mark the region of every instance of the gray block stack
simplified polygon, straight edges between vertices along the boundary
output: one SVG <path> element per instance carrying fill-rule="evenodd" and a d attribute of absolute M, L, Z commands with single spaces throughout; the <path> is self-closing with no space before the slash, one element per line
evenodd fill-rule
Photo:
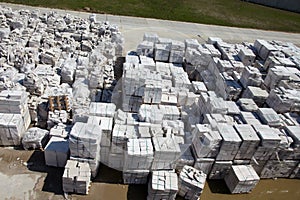
<path fill-rule="evenodd" d="M 176 173 L 172 171 L 166 171 L 163 170 L 159 171 L 154 171 L 151 173 L 151 177 L 149 182 L 148 185 L 148 193 L 147 200 L 159 200 L 163 199 L 168 200 L 174 200 L 176 196 L 178 189 L 178 178 Z"/>
<path fill-rule="evenodd" d="M 237 160 L 250 160 L 254 154 L 256 150 L 256 149 L 260 143 L 260 139 L 257 135 L 255 131 L 252 127 L 251 125 L 245 124 L 236 124 L 238 125 L 234 125 L 234 127 L 237 132 L 242 140 L 241 146 L 240 146 L 238 151 L 234 158 Z"/>
<path fill-rule="evenodd" d="M 76 123 L 75 123 L 71 130 L 69 138 L 70 142 L 70 151 L 71 159 L 89 163 L 91 168 L 92 176 L 95 177 L 98 171 L 98 169 L 100 161 L 100 146 L 102 130 L 101 130 L 100 126 L 92 124 L 78 122 Z"/>
<path fill-rule="evenodd" d="M 123 183 L 126 184 L 146 184 L 148 181 L 149 170 L 126 170 L 128 171 L 123 171 Z"/>
<path fill-rule="evenodd" d="M 178 182 L 178 195 L 190 200 L 198 200 L 204 188 L 206 180 L 206 174 L 192 167 L 188 166 L 184 166 L 182 170 L 179 175 Z"/>
<path fill-rule="evenodd" d="M 152 138 L 152 141 L 154 149 L 154 157 L 151 169 L 153 170 L 170 169 L 174 169 L 176 165 L 176 162 L 179 158 L 181 154 L 180 148 L 178 143 L 177 143 L 173 137 L 162 137 L 158 136 Z"/>
<path fill-rule="evenodd" d="M 91 183 L 90 179 L 91 175 L 91 171 L 89 166 L 88 163 L 85 163 L 72 160 L 68 160 L 65 167 L 64 173 L 62 179 L 63 190 L 66 194 L 67 193 L 88 194 L 90 185 Z"/>
<path fill-rule="evenodd" d="M 59 167 L 64 167 L 69 157 L 69 140 L 63 138 L 57 137 L 51 137 L 51 138 L 44 150 L 45 160 L 46 165 L 50 166 Z"/>
<path fill-rule="evenodd" d="M 224 179 L 227 186 L 232 194 L 245 193 L 250 193 L 255 187 L 259 181 L 260 179 L 259 177 L 251 165 L 235 165 L 231 167 L 231 168 L 228 175 L 226 175 Z"/>
<path fill-rule="evenodd" d="M 152 164 L 153 158 L 153 148 L 152 143 L 150 138 L 140 138 L 138 139 L 128 139 L 127 146 L 127 151 L 125 151 L 124 162 L 124 166 L 123 171 L 134 170 L 150 170 Z"/>
<path fill-rule="evenodd" d="M 35 127 L 33 127 L 29 129 L 24 133 L 24 135 L 22 139 L 22 145 L 25 150 L 27 150 L 31 148 L 34 149 L 42 149 L 44 146 L 47 139 L 48 139 L 49 131 Z"/>
<path fill-rule="evenodd" d="M 238 134 L 233 127 L 233 126 L 225 124 L 218 124 L 217 128 L 222 138 L 222 141 L 219 152 L 216 158 L 216 160 L 224 161 L 228 161 L 233 160 L 239 149 L 240 145 L 242 142 L 242 141 Z"/>

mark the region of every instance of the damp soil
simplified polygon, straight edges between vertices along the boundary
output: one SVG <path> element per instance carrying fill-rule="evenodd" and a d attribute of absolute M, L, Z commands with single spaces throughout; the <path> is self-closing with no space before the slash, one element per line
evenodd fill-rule
<path fill-rule="evenodd" d="M 13 176 L 23 174 L 30 176 L 37 176 L 35 185 L 31 193 L 33 198 L 38 200 L 51 199 L 51 200 L 66 199 L 63 193 L 62 188 L 61 179 L 63 172 L 63 168 L 46 167 L 44 161 L 44 155 L 42 151 L 25 151 L 20 149 L 4 148 L 0 147 L 0 173 L 6 176 Z M 202 195 L 201 196 L 201 200 L 271 200 L 300 200 L 300 180 L 296 179 L 268 179 L 266 180 L 261 180 L 259 183 L 250 194 L 230 194 L 224 181 L 218 180 L 209 180 L 206 184 Z M 147 198 L 147 185 L 128 185 L 122 184 L 122 173 L 105 166 L 106 165 L 100 165 L 98 176 L 93 181 L 88 195 L 79 195 L 71 194 L 67 196 L 68 199 L 73 200 L 127 200 L 142 200 Z M 13 199 L 25 199 L 16 192 L 16 193 Z M 0 196 L 6 192 L 6 188 L 0 188 Z M 176 200 L 182 200 L 183 198 L 177 197 Z M 14 187 L 14 185 L 10 185 L 6 187 Z"/>

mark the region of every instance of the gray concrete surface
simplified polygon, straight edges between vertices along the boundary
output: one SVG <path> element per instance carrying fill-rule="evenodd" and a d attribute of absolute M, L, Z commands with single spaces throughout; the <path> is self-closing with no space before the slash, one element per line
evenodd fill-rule
<path fill-rule="evenodd" d="M 146 32 L 155 32 L 161 37 L 166 37 L 183 41 L 185 38 L 196 38 L 202 43 L 207 40 L 207 38 L 211 36 L 215 37 L 219 37 L 228 42 L 243 42 L 241 41 L 253 42 L 257 39 L 276 40 L 291 42 L 297 45 L 300 45 L 300 34 L 296 33 L 291 33 L 272 31 L 252 29 L 219 26 L 213 25 L 208 25 L 193 23 L 181 22 L 134 17 L 101 14 L 97 14 L 97 20 L 101 21 L 105 20 L 118 25 L 124 36 L 125 40 L 125 50 L 127 51 L 135 49 L 137 45 L 142 39 L 143 34 Z M 39 10 L 42 12 L 54 11 L 58 13 L 67 13 L 81 17 L 86 19 L 90 14 L 90 13 L 56 9 L 18 5 L 5 3 L 0 3 L 1 6 L 7 6 L 13 9 L 30 9 Z"/>

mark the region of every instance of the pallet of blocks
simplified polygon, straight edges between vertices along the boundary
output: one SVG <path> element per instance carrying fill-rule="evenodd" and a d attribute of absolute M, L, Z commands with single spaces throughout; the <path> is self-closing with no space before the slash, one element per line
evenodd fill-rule
<path fill-rule="evenodd" d="M 95 177 L 98 171 L 99 164 L 100 160 L 100 146 L 102 131 L 99 125 L 89 124 L 85 123 L 77 122 L 73 127 L 70 133 L 69 139 L 70 141 L 70 151 L 71 159 L 89 163 L 93 177 Z"/>
<path fill-rule="evenodd" d="M 178 179 L 177 174 L 173 171 L 167 171 L 161 170 L 163 171 L 154 171 L 151 173 L 151 177 L 149 182 L 148 183 L 148 193 L 147 200 L 160 200 L 164 199 L 165 200 L 174 200 L 178 191 Z"/>
<path fill-rule="evenodd" d="M 88 194 L 90 185 L 91 183 L 90 179 L 91 175 L 91 171 L 89 166 L 88 163 L 84 163 L 72 160 L 68 160 L 66 164 L 62 179 L 63 190 L 66 194 L 67 193 Z"/>
<path fill-rule="evenodd" d="M 153 150 L 153 146 L 150 138 L 139 138 L 137 139 L 128 139 L 127 146 L 127 151 L 125 151 L 124 162 L 124 167 L 123 171 L 132 170 L 149 170 L 151 167 L 153 159 L 153 154 L 154 154 Z"/>
<path fill-rule="evenodd" d="M 35 127 L 32 127 L 25 132 L 23 137 L 22 140 L 22 145 L 25 150 L 32 149 L 41 149 L 44 147 L 49 135 L 49 131 Z"/>
<path fill-rule="evenodd" d="M 256 150 L 256 149 L 260 143 L 260 139 L 251 125 L 247 124 L 237 124 L 233 126 L 241 138 L 242 140 L 241 146 L 240 147 L 234 159 L 239 160 L 250 160 L 253 156 Z"/>
<path fill-rule="evenodd" d="M 206 174 L 192 167 L 185 165 L 180 173 L 178 181 L 178 195 L 190 200 L 198 200 L 204 188 L 206 180 Z"/>
<path fill-rule="evenodd" d="M 228 175 L 226 175 L 224 179 L 226 184 L 228 188 L 232 194 L 245 193 L 250 193 L 255 187 L 259 181 L 260 179 L 254 169 L 251 165 L 233 165 L 230 170 Z"/>
<path fill-rule="evenodd" d="M 224 161 L 229 160 L 233 160 L 239 149 L 240 145 L 242 141 L 238 134 L 233 127 L 233 126 L 226 124 L 221 124 L 221 123 L 217 125 L 217 128 L 219 132 L 222 137 L 222 141 L 218 156 L 217 155 L 216 160 L 222 160 Z"/>
<path fill-rule="evenodd" d="M 154 157 L 151 169 L 153 170 L 168 169 L 174 169 L 176 165 L 176 161 L 180 158 L 181 152 L 179 145 L 175 140 L 173 137 L 163 137 L 157 136 L 152 138 L 152 141 L 154 149 Z"/>
<path fill-rule="evenodd" d="M 69 155 L 69 141 L 63 138 L 57 137 L 51 137 L 51 138 L 46 147 L 45 148 L 44 154 L 45 156 L 45 161 L 46 165 L 50 166 L 59 167 L 64 167 L 68 159 Z"/>

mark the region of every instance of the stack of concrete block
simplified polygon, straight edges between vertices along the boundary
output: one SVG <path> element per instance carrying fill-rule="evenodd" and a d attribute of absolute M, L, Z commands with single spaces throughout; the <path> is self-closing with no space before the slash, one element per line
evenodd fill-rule
<path fill-rule="evenodd" d="M 23 84 L 26 88 L 30 94 L 35 95 L 42 95 L 44 92 L 44 85 L 42 80 L 38 75 L 33 72 L 28 72 L 30 73 L 27 73 L 23 81 Z"/>
<path fill-rule="evenodd" d="M 101 141 L 100 146 L 103 147 L 110 147 L 111 143 L 111 135 L 113 128 L 113 118 L 111 117 L 103 117 L 93 116 L 89 116 L 87 123 L 87 124 L 91 124 L 100 126 L 102 133 Z"/>
<path fill-rule="evenodd" d="M 156 62 L 156 71 L 159 72 L 159 73 L 161 76 L 163 80 L 171 80 L 172 78 L 170 68 L 170 63 L 158 62 Z"/>
<path fill-rule="evenodd" d="M 185 48 L 190 48 L 197 49 L 200 45 L 198 41 L 199 40 L 193 39 L 185 39 L 184 44 L 185 42 Z"/>
<path fill-rule="evenodd" d="M 124 166 L 123 171 L 134 170 L 150 170 L 152 164 L 154 151 L 153 153 L 153 146 L 151 140 L 151 138 L 141 138 L 137 139 L 128 139 L 127 146 L 127 151 L 125 151 L 124 162 Z"/>
<path fill-rule="evenodd" d="M 158 76 L 154 76 L 148 77 L 148 78 L 145 82 L 144 92 L 143 99 L 143 103 L 152 104 L 157 104 L 161 103 L 162 95 L 162 84 L 161 77 L 160 75 Z M 159 77 L 160 78 L 155 78 L 155 77 Z"/>
<path fill-rule="evenodd" d="M 152 172 L 150 180 L 148 184 L 148 194 L 147 199 L 150 200 L 162 199 L 169 200 L 174 200 L 178 191 L 178 178 L 176 173 L 172 171 L 166 171 L 163 170 L 159 171 L 154 171 Z"/>
<path fill-rule="evenodd" d="M 66 59 L 62 64 L 61 70 L 61 74 L 62 82 L 64 83 L 68 83 L 72 84 L 74 80 L 75 75 L 75 71 L 77 64 L 75 59 Z"/>
<path fill-rule="evenodd" d="M 100 160 L 100 145 L 102 132 L 101 127 L 97 125 L 78 122 L 76 123 L 75 123 L 71 130 L 69 138 L 70 142 L 69 147 L 70 145 L 70 151 L 71 159 L 80 161 L 87 162 L 90 164 L 92 175 L 94 178 L 97 174 Z"/>
<path fill-rule="evenodd" d="M 196 94 L 200 94 L 202 92 L 207 92 L 207 89 L 204 83 L 202 82 L 197 81 L 193 81 L 192 84 L 193 92 Z"/>
<path fill-rule="evenodd" d="M 239 59 L 243 62 L 243 64 L 247 66 L 251 66 L 255 61 L 256 56 L 251 49 L 245 48 L 244 48 L 240 50 L 238 54 Z"/>
<path fill-rule="evenodd" d="M 291 146 L 292 150 L 292 154 L 290 155 L 289 159 L 298 160 L 300 159 L 300 130 L 299 126 L 286 126 L 284 128 L 288 136 L 292 138 L 293 142 Z"/>
<path fill-rule="evenodd" d="M 144 41 L 146 40 L 142 41 L 137 47 L 137 51 L 136 49 L 137 55 L 141 55 L 151 57 L 153 57 L 154 49 L 154 43 L 150 41 Z"/>
<path fill-rule="evenodd" d="M 222 141 L 219 152 L 216 158 L 216 160 L 222 160 L 224 161 L 229 160 L 233 160 L 239 149 L 240 145 L 242 141 L 238 134 L 233 127 L 233 126 L 225 124 L 218 124 L 217 128 L 222 138 Z"/>
<path fill-rule="evenodd" d="M 163 115 L 163 119 L 166 120 L 176 120 L 180 118 L 180 112 L 177 106 L 165 105 L 159 105 L 159 109 Z"/>
<path fill-rule="evenodd" d="M 296 160 L 281 160 L 283 161 L 275 160 L 268 160 L 264 166 L 264 167 L 260 175 L 261 178 L 287 178 L 292 174 L 294 169 L 295 169 L 299 162 Z"/>
<path fill-rule="evenodd" d="M 276 47 L 275 47 L 271 44 L 264 40 L 257 39 L 254 44 L 254 47 L 256 51 L 258 56 L 263 60 L 266 60 L 271 53 L 278 50 L 277 49 Z"/>
<path fill-rule="evenodd" d="M 71 126 L 70 125 L 62 124 L 64 123 L 60 123 L 51 128 L 49 134 L 51 137 L 54 136 L 59 137 L 66 138 L 68 137 L 71 130 Z"/>
<path fill-rule="evenodd" d="M 69 118 L 68 114 L 66 110 L 54 110 L 54 112 L 50 111 L 48 113 L 48 119 L 47 121 L 48 129 L 50 129 L 54 126 L 60 123 L 66 124 Z"/>
<path fill-rule="evenodd" d="M 299 107 L 300 101 L 300 97 L 299 99 L 300 92 L 296 90 L 287 89 L 280 87 L 281 88 L 272 89 L 266 101 L 267 104 L 277 112 L 281 113 L 290 112 L 296 112 L 300 110 L 300 105 Z"/>
<path fill-rule="evenodd" d="M 139 68 L 140 67 L 144 67 L 142 68 L 149 69 L 151 71 L 155 71 L 156 69 L 156 64 L 154 60 L 152 60 L 154 59 L 149 57 L 143 56 L 139 56 L 140 62 Z"/>
<path fill-rule="evenodd" d="M 180 173 L 178 180 L 178 195 L 182 197 L 184 197 L 184 199 L 194 200 L 198 200 L 203 191 L 205 185 L 206 179 L 206 174 L 192 167 L 186 165 L 182 170 Z"/>
<path fill-rule="evenodd" d="M 209 113 L 213 114 L 211 113 L 225 114 L 223 115 L 227 114 L 228 110 L 228 109 L 226 106 L 226 104 L 223 98 L 222 98 L 215 96 L 215 94 L 214 92 L 212 96 L 211 92 L 209 95 L 211 96 L 205 96 L 204 97 L 205 93 L 202 93 L 199 99 L 199 103 L 201 107 L 201 109 L 200 107 L 202 115 L 203 114 Z"/>
<path fill-rule="evenodd" d="M 137 68 L 135 69 L 129 69 L 124 71 L 126 72 L 123 72 L 122 83 L 122 108 L 124 111 L 131 112 L 138 112 L 139 107 L 142 103 L 142 97 L 144 93 L 144 87 L 146 78 L 149 72 L 149 71 L 142 68 Z"/>
<path fill-rule="evenodd" d="M 256 113 L 248 112 L 241 112 L 241 115 L 240 116 L 243 123 L 253 125 L 261 125 L 261 123 L 258 118 L 255 114 Z"/>
<path fill-rule="evenodd" d="M 154 105 L 142 104 L 139 110 L 138 116 L 140 120 L 140 121 L 147 122 L 155 124 L 159 124 L 162 123 L 164 116 L 164 114 L 162 110 L 158 105 Z"/>
<path fill-rule="evenodd" d="M 182 170 L 184 166 L 194 166 L 195 160 L 191 149 L 191 145 L 189 144 L 180 144 L 180 148 L 182 153 L 181 154 L 180 158 L 177 160 L 176 167 L 177 170 Z"/>
<path fill-rule="evenodd" d="M 157 61 L 168 62 L 169 60 L 171 48 L 171 43 L 167 44 L 164 44 L 156 43 L 154 48 L 154 57 L 155 61 Z"/>
<path fill-rule="evenodd" d="M 144 33 L 143 37 L 143 41 L 147 41 L 155 43 L 158 42 L 158 38 L 159 38 L 157 34 L 155 33 Z"/>
<path fill-rule="evenodd" d="M 24 133 L 27 129 L 26 127 L 25 129 L 24 121 L 21 114 L 14 114 L 0 113 L 0 144 L 3 146 L 15 146 L 20 145 L 21 141 L 21 137 L 22 138 Z"/>
<path fill-rule="evenodd" d="M 289 80 L 291 75 L 294 74 L 291 72 L 292 68 L 288 68 L 281 66 L 277 66 L 268 70 L 268 73 L 265 79 L 264 78 L 264 83 L 269 89 L 273 89 L 277 87 L 275 86 L 278 86 L 282 79 L 283 80 Z"/>
<path fill-rule="evenodd" d="M 253 126 L 257 134 L 260 138 L 261 142 L 256 151 L 254 154 L 254 158 L 257 160 L 268 160 L 274 152 L 275 152 L 281 141 L 281 139 L 276 131 L 276 129 L 271 128 L 267 125 L 257 125 Z"/>
<path fill-rule="evenodd" d="M 129 125 L 115 124 L 113 128 L 112 134 L 112 138 L 111 151 L 112 153 L 123 154 L 124 154 L 125 151 L 127 151 L 127 143 L 128 139 L 133 139 L 138 138 L 138 129 L 137 125 Z"/>
<path fill-rule="evenodd" d="M 229 100 L 237 100 L 242 92 L 242 88 L 238 82 L 234 80 L 232 76 L 225 72 L 221 73 L 219 75 L 216 79 L 216 88 L 215 92 L 224 99 Z"/>
<path fill-rule="evenodd" d="M 90 185 L 91 183 L 90 179 L 91 175 L 91 171 L 88 164 L 87 163 L 77 162 L 79 161 L 68 160 L 65 167 L 64 173 L 62 179 L 63 190 L 66 194 L 67 193 L 88 194 Z"/>
<path fill-rule="evenodd" d="M 182 88 L 191 89 L 191 83 L 189 79 L 187 74 L 182 67 L 174 66 L 175 65 L 170 65 L 170 69 L 172 77 L 172 86 L 178 88 Z"/>
<path fill-rule="evenodd" d="M 183 62 L 185 49 L 185 44 L 182 42 L 173 40 L 171 45 L 170 52 L 169 62 L 172 63 L 179 63 L 181 64 Z"/>
<path fill-rule="evenodd" d="M 271 108 L 259 108 L 257 112 L 257 113 L 259 117 L 263 123 L 269 125 L 271 127 L 279 127 L 281 126 L 281 122 L 280 118 L 276 112 Z"/>
<path fill-rule="evenodd" d="M 123 183 L 126 184 L 146 184 L 148 182 L 149 170 L 126 170 L 128 171 L 123 171 Z"/>
<path fill-rule="evenodd" d="M 25 150 L 32 149 L 42 149 L 45 145 L 48 138 L 49 132 L 49 131 L 35 127 L 32 127 L 25 132 L 22 139 L 22 145 Z"/>
<path fill-rule="evenodd" d="M 236 155 L 234 159 L 237 160 L 250 160 L 253 156 L 256 150 L 256 149 L 260 143 L 260 139 L 257 135 L 255 131 L 251 125 L 245 124 L 236 124 L 238 125 L 234 125 L 234 127 L 237 132 L 242 140 L 242 142 Z"/>
<path fill-rule="evenodd" d="M 233 167 L 232 165 L 228 175 L 226 175 L 224 179 L 226 183 L 227 186 L 232 194 L 246 193 L 250 193 L 255 187 L 258 183 L 260 179 L 254 169 L 251 165 L 234 165 Z"/>
<path fill-rule="evenodd" d="M 195 135 L 194 140 L 193 138 L 192 149 L 194 154 L 197 159 L 200 158 L 215 158 L 219 152 L 219 149 L 221 144 L 222 138 L 219 132 L 218 131 L 214 131 L 210 130 L 209 131 L 201 132 L 198 131 Z M 196 125 L 196 129 L 198 129 L 198 125 Z"/>
<path fill-rule="evenodd" d="M 57 137 L 51 137 L 51 138 L 44 150 L 45 160 L 46 165 L 50 166 L 59 167 L 64 167 L 69 157 L 69 140 L 63 138 Z"/>
<path fill-rule="evenodd" d="M 258 69 L 254 67 L 246 66 L 241 75 L 240 81 L 244 88 L 247 88 L 247 86 L 253 86 L 260 87 L 263 80 L 262 77 L 262 75 Z"/>
<path fill-rule="evenodd" d="M 154 157 L 151 169 L 153 170 L 168 169 L 174 169 L 176 165 L 176 161 L 180 158 L 181 152 L 179 144 L 177 143 L 173 137 L 163 137 L 157 136 L 152 138 L 152 141 L 154 149 Z"/>
<path fill-rule="evenodd" d="M 231 161 L 215 161 L 211 169 L 210 173 L 208 177 L 210 179 L 224 179 L 229 172 L 232 166 L 233 162 Z"/>
<path fill-rule="evenodd" d="M 260 107 L 262 107 L 266 101 L 269 95 L 267 91 L 262 89 L 258 87 L 248 86 L 246 90 L 243 92 L 242 97 L 242 98 L 246 98 L 253 99 L 256 104 Z"/>
<path fill-rule="evenodd" d="M 243 111 L 250 112 L 254 112 L 258 110 L 258 106 L 256 104 L 253 100 L 253 99 L 244 98 L 240 98 L 237 102 L 237 103 L 241 109 Z"/>
<path fill-rule="evenodd" d="M 90 104 L 89 111 L 89 115 L 91 116 L 108 117 L 114 117 L 115 112 L 116 108 L 116 105 L 112 103 L 107 103 L 93 102 Z"/>

